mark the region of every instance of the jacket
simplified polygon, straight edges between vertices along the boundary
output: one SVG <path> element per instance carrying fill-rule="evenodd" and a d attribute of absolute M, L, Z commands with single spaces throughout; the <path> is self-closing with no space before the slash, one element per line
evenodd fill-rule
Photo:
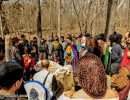
<path fill-rule="evenodd" d="M 121 63 L 122 57 L 122 49 L 120 45 L 121 44 L 115 44 L 113 47 L 111 53 L 112 51 L 111 55 L 110 53 L 111 61 L 113 63 Z"/>
<path fill-rule="evenodd" d="M 24 69 L 28 69 L 26 68 L 30 67 L 34 68 L 35 64 L 34 60 L 32 59 L 34 58 L 30 58 L 28 54 L 24 56 L 24 65 L 25 65 Z M 29 58 L 31 61 L 31 63 L 28 62 Z"/>

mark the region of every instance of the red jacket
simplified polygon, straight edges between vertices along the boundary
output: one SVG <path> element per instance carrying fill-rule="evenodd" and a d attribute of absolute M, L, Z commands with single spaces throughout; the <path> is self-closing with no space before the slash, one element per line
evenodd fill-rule
<path fill-rule="evenodd" d="M 24 56 L 24 65 L 25 65 L 24 69 L 28 69 L 26 68 L 30 67 L 34 68 L 35 64 L 34 60 L 32 59 L 34 58 L 30 58 L 28 55 L 28 54 Z M 28 59 L 32 60 L 31 61 L 31 63 L 28 62 Z"/>
<path fill-rule="evenodd" d="M 130 62 L 130 59 L 127 59 L 127 55 L 128 49 L 127 47 L 124 52 L 124 53 L 121 64 L 121 68 Z"/>

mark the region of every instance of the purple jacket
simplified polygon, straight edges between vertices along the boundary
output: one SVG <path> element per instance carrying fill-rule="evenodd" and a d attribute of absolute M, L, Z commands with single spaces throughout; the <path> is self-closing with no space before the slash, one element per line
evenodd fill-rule
<path fill-rule="evenodd" d="M 76 65 L 78 61 L 78 59 L 77 46 L 76 47 L 75 43 L 71 43 L 70 45 L 72 49 L 74 56 L 74 63 L 73 70 L 75 74 L 76 72 Z M 67 46 L 69 45 L 68 43 Z"/>

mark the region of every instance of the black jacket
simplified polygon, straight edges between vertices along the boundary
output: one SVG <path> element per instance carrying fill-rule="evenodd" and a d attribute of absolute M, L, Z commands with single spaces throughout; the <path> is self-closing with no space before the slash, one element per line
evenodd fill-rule
<path fill-rule="evenodd" d="M 23 68 L 24 66 L 24 61 L 23 57 L 18 48 L 19 47 L 14 46 L 15 51 L 14 56 L 15 59 L 17 63 L 19 63 Z"/>
<path fill-rule="evenodd" d="M 122 59 L 122 49 L 120 45 L 121 44 L 115 44 L 112 49 L 111 52 L 110 56 L 111 58 L 111 62 L 114 63 L 120 63 Z"/>

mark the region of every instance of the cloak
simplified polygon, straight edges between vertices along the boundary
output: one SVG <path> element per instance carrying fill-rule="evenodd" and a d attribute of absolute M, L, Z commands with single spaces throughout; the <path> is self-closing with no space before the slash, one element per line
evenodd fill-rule
<path fill-rule="evenodd" d="M 78 57 L 77 46 L 76 47 L 75 43 L 72 42 L 70 45 L 72 49 L 72 51 L 74 55 L 74 63 L 73 70 L 75 74 L 76 72 L 76 65 L 78 61 Z M 67 44 L 67 48 L 68 46 L 70 44 Z"/>

